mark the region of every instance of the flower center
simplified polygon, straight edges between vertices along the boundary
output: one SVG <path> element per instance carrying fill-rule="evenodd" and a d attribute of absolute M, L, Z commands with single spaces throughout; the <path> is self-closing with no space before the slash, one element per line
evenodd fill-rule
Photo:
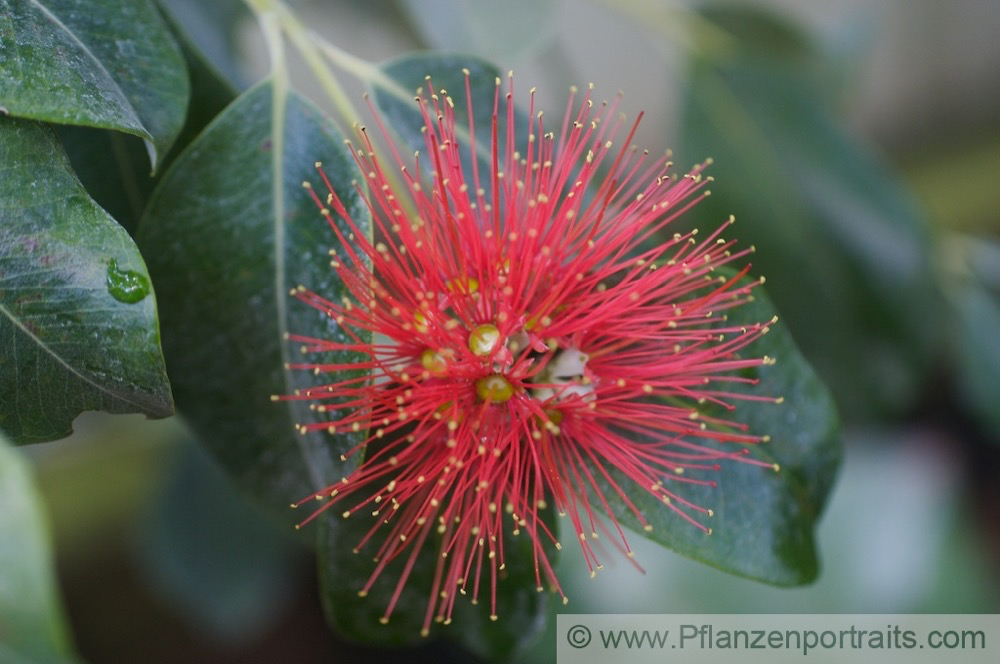
<path fill-rule="evenodd" d="M 425 347 L 418 357 L 425 377 L 453 377 L 472 381 L 478 401 L 489 404 L 504 404 L 520 391 L 535 402 L 545 402 L 549 421 L 556 425 L 562 414 L 558 403 L 570 399 L 582 399 L 589 402 L 595 398 L 594 389 L 586 369 L 589 358 L 587 354 L 572 346 L 561 347 L 552 339 L 543 347 L 536 339 L 534 343 L 525 328 L 505 336 L 493 322 L 475 325 L 467 334 L 467 345 L 475 360 L 447 348 Z M 464 288 L 475 291 L 479 283 L 470 279 L 460 284 Z M 419 322 L 425 321 L 418 310 L 415 319 Z"/>

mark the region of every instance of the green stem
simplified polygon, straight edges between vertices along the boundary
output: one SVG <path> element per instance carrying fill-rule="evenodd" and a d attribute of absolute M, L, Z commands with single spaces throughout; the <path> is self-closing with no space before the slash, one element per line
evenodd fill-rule
<path fill-rule="evenodd" d="M 282 27 L 297 50 L 301 55 L 310 71 L 318 81 L 346 126 L 352 126 L 360 122 L 360 115 L 349 99 L 342 86 L 324 62 L 316 45 L 322 48 L 324 43 L 320 37 L 305 27 L 301 22 L 285 5 L 281 4 L 278 9 Z M 354 57 L 355 61 L 364 65 L 363 69 L 359 66 L 353 73 L 361 79 L 372 70 L 377 70 L 375 66 Z"/>
<path fill-rule="evenodd" d="M 412 101 L 413 93 L 405 90 L 395 81 L 385 75 L 377 65 L 353 55 L 337 47 L 306 27 L 293 12 L 280 0 L 244 0 L 257 15 L 263 31 L 271 61 L 271 75 L 273 83 L 273 110 L 275 159 L 280 160 L 283 147 L 283 134 L 279 128 L 283 127 L 285 103 L 289 89 L 289 78 L 286 65 L 282 35 L 287 35 L 332 104 L 344 127 L 354 127 L 362 125 L 361 117 L 327 62 L 360 80 L 375 84 L 387 92 L 404 100 Z M 391 187 L 399 192 L 405 190 L 396 173 L 389 169 L 385 175 Z M 283 205 L 283 192 L 280 186 L 280 177 L 275 177 L 275 205 Z M 412 208 L 403 198 L 400 204 L 407 208 Z M 279 173 L 280 162 L 276 162 L 275 173 Z M 280 229 L 276 229 L 276 238 L 279 238 Z"/>
<path fill-rule="evenodd" d="M 259 16 L 267 12 L 271 12 L 277 10 L 278 3 L 274 0 L 243 0 L 253 12 Z"/>
<path fill-rule="evenodd" d="M 325 56 L 329 62 L 360 80 L 375 84 L 392 94 L 408 101 L 412 101 L 413 93 L 405 90 L 396 82 L 384 74 L 377 65 L 346 52 L 305 27 L 288 9 L 282 7 L 282 25 L 305 60 L 312 73 L 318 80 L 347 126 L 363 125 L 359 114 L 344 92 L 343 88 L 320 56 Z M 390 186 L 397 191 L 404 191 L 405 187 L 394 170 L 386 170 L 385 176 Z M 400 204 L 412 214 L 416 213 L 405 197 L 401 197 Z"/>
<path fill-rule="evenodd" d="M 319 36 L 314 34 L 314 40 L 328 60 L 342 70 L 362 80 L 377 79 L 381 82 L 387 80 L 375 64 L 343 50 Z"/>

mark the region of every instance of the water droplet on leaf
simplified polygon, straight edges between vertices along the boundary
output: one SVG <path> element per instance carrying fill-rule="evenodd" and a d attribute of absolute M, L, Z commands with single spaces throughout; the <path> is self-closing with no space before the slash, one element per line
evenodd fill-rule
<path fill-rule="evenodd" d="M 124 303 L 133 304 L 139 302 L 149 295 L 150 287 L 148 279 L 142 274 L 129 270 L 120 270 L 115 260 L 111 259 L 108 265 L 106 282 L 109 293 L 116 299 Z"/>

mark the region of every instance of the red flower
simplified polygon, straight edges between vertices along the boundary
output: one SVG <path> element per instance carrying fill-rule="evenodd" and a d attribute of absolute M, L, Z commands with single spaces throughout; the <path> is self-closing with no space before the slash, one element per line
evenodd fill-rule
<path fill-rule="evenodd" d="M 514 128 L 513 78 L 505 98 L 497 79 L 488 172 L 476 167 L 475 149 L 460 146 L 452 99 L 431 86 L 417 99 L 424 117 L 427 160 L 408 168 L 393 147 L 392 160 L 401 167 L 405 187 L 393 186 L 364 128 L 353 154 L 367 181 L 358 190 L 371 210 L 377 242 L 368 241 L 319 170 L 329 195 L 322 199 L 306 184 L 345 249 L 332 264 L 353 297 L 334 303 L 300 286 L 293 295 L 333 317 L 354 342 L 345 344 L 293 335 L 309 351 L 352 350 L 367 358 L 350 366 L 304 363 L 292 368 L 324 372 L 369 368 L 374 378 L 344 378 L 294 395 L 349 414 L 304 429 L 366 431 L 368 439 L 349 454 L 368 454 L 358 469 L 322 491 L 319 512 L 339 504 L 344 516 L 379 514 L 358 547 L 374 548 L 377 563 L 362 595 L 394 558 L 406 562 L 383 618 L 388 621 L 420 550 L 431 545 L 440 551 L 422 633 L 436 619 L 448 622 L 458 592 L 478 598 L 484 575 L 489 577 L 491 617 L 495 619 L 497 578 L 504 567 L 503 530 L 532 539 L 538 590 L 546 584 L 563 593 L 542 544 L 558 540 L 538 514 L 547 504 L 566 516 L 592 570 L 600 564 L 589 537 L 601 531 L 629 556 L 629 544 L 607 500 L 610 492 L 630 506 L 629 492 L 651 492 L 679 517 L 702 529 L 712 511 L 683 499 L 683 483 L 715 484 L 696 471 L 718 470 L 723 459 L 750 460 L 745 446 L 762 440 L 739 423 L 706 418 L 695 409 L 705 401 L 731 408 L 731 400 L 752 398 L 726 387 L 748 381 L 737 370 L 766 363 L 768 358 L 741 358 L 738 351 L 767 331 L 768 322 L 747 328 L 726 325 L 726 311 L 749 299 L 750 286 L 737 285 L 750 266 L 734 277 L 719 276 L 715 269 L 749 254 L 721 236 L 732 220 L 704 238 L 695 231 L 665 235 L 669 224 L 707 193 L 701 165 L 679 179 L 667 173 L 671 163 L 630 147 L 638 121 L 624 134 L 613 103 L 594 105 L 588 89 L 578 106 L 572 93 L 558 133 L 551 133 L 531 104 L 528 126 Z M 616 469 L 631 482 L 616 483 L 608 469 Z M 506 113 L 506 136 L 497 129 L 500 113 Z M 527 147 L 520 153 L 513 148 L 519 136 Z M 631 507 L 640 522 L 650 529 L 643 514 Z"/>

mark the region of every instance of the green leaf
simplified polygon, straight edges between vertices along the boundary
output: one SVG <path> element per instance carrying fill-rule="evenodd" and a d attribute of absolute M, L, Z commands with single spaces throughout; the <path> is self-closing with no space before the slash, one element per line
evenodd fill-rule
<path fill-rule="evenodd" d="M 0 435 L 0 568 L 3 572 L 0 588 L 0 661 L 12 664 L 41 664 L 73 661 L 71 646 L 57 589 L 47 520 L 33 483 L 29 465 L 23 457 Z"/>
<path fill-rule="evenodd" d="M 149 173 L 148 160 L 142 141 L 132 136 L 113 131 L 70 125 L 58 125 L 56 130 L 75 170 L 90 195 L 124 227 L 131 232 L 135 230 L 156 184 L 156 179 Z M 190 76 L 191 98 L 183 128 L 170 150 L 161 160 L 161 165 L 167 165 L 220 112 L 236 97 L 235 91 L 216 74 L 197 50 L 180 35 L 179 40 Z"/>
<path fill-rule="evenodd" d="M 365 597 L 358 595 L 376 567 L 372 557 L 382 542 L 379 533 L 358 552 L 354 550 L 376 522 L 363 511 L 346 519 L 331 515 L 321 518 L 319 544 L 321 588 L 324 607 L 331 622 L 341 633 L 360 641 L 393 645 L 412 645 L 422 640 L 420 635 L 429 600 L 440 549 L 440 537 L 432 533 L 421 549 L 388 623 L 379 622 L 395 591 L 407 556 L 401 556 L 383 570 Z M 467 596 L 457 597 L 452 624 L 432 626 L 430 637 L 457 640 L 466 648 L 489 659 L 509 660 L 537 637 L 544 625 L 550 594 L 537 591 L 532 544 L 526 533 L 516 536 L 504 531 L 505 569 L 498 573 L 497 600 L 497 621 L 490 620 L 490 581 L 485 560 L 478 604 L 472 604 L 471 582 Z M 555 567 L 559 553 L 551 546 L 546 546 L 547 556 Z M 539 512 L 550 529 L 556 527 L 551 513 Z"/>
<path fill-rule="evenodd" d="M 195 631 L 229 644 L 251 643 L 268 630 L 287 608 L 292 598 L 291 577 L 296 576 L 302 550 L 289 530 L 279 531 L 241 497 L 220 468 L 198 446 L 185 442 L 171 466 L 166 485 L 143 516 L 137 550 L 142 577 Z"/>
<path fill-rule="evenodd" d="M 73 418 L 86 409 L 120 413 L 142 412 L 156 418 L 172 414 L 173 404 L 160 350 L 155 300 L 143 260 L 128 234 L 91 200 L 70 169 L 68 162 L 50 129 L 32 122 L 7 118 L 0 123 L 0 161 L 5 167 L 0 183 L 0 317 L 0 428 L 17 443 L 47 441 L 70 434 Z"/>
<path fill-rule="evenodd" d="M 479 54 L 491 61 L 507 62 L 539 52 L 550 42 L 555 33 L 557 6 L 553 0 L 511 0 L 501 3 L 484 2 L 472 3 L 456 0 L 396 0 L 398 4 L 419 32 L 426 43 L 436 49 Z"/>
<path fill-rule="evenodd" d="M 246 2 L 242 0 L 214 0 L 208 3 L 201 0 L 156 0 L 158 4 L 178 33 L 183 46 L 199 53 L 214 76 L 234 90 L 241 90 L 247 87 L 247 73 L 239 53 L 240 29 L 251 15 Z M 197 94 L 192 94 L 192 100 L 197 101 Z"/>
<path fill-rule="evenodd" d="M 176 24 L 168 18 L 169 23 L 179 43 L 186 62 L 191 84 L 191 96 L 183 129 L 167 159 L 174 157 L 194 139 L 221 112 L 237 97 L 237 87 L 219 73 L 200 44 L 189 37 L 182 26 Z M 231 1 L 198 5 L 213 8 L 232 5 Z M 240 1 L 237 8 L 246 8 Z"/>
<path fill-rule="evenodd" d="M 310 411 L 300 402 L 273 402 L 271 396 L 291 393 L 313 379 L 302 372 L 285 372 L 283 365 L 299 357 L 282 335 L 288 332 L 327 339 L 349 341 L 330 318 L 289 297 L 289 290 L 302 283 L 336 302 L 345 289 L 329 265 L 328 250 L 336 245 L 336 237 L 302 187 L 303 180 L 317 180 L 314 163 L 320 160 L 354 218 L 362 224 L 367 214 L 351 184 L 356 168 L 335 127 L 298 95 L 289 95 L 286 103 L 272 104 L 274 89 L 267 80 L 238 97 L 172 164 L 155 192 L 136 236 L 148 257 L 161 304 L 164 350 L 178 406 L 202 442 L 244 490 L 269 510 L 280 510 L 286 522 L 292 517 L 288 505 L 341 476 L 339 454 L 356 443 L 351 435 L 297 434 L 293 426 L 310 420 Z M 356 360 L 355 355 L 346 351 L 333 357 L 345 364 Z"/>
<path fill-rule="evenodd" d="M 858 139 L 841 126 L 824 84 L 829 80 L 821 60 L 801 34 L 767 13 L 736 6 L 705 11 L 707 17 L 732 35 L 732 49 L 694 60 L 686 90 L 681 150 L 686 160 L 716 159 L 710 171 L 718 182 L 708 200 L 696 207 L 690 219 L 709 227 L 733 213 L 741 223 L 736 228 L 741 240 L 755 245 L 754 270 L 767 276 L 769 290 L 805 352 L 831 386 L 842 408 L 851 416 L 869 416 L 902 410 L 913 404 L 941 333 L 934 311 L 939 302 L 932 275 L 928 225 L 919 208 L 891 171 Z"/>
<path fill-rule="evenodd" d="M 151 0 L 95 0 L 84 5 L 70 0 L 0 0 L 0 104 L 10 115 L 55 123 L 117 130 L 146 140 L 150 163 L 155 168 L 158 158 L 166 154 L 182 127 L 190 90 L 181 54 Z"/>
<path fill-rule="evenodd" d="M 734 409 L 723 416 L 731 421 L 746 424 L 752 433 L 770 436 L 770 441 L 753 448 L 751 457 L 769 464 L 779 464 L 780 471 L 736 461 L 725 462 L 719 471 L 703 478 L 717 481 L 718 486 L 678 485 L 670 487 L 683 498 L 715 512 L 706 522 L 713 532 L 709 535 L 676 515 L 651 494 L 638 488 L 628 495 L 654 529 L 643 535 L 684 555 L 735 574 L 787 587 L 811 582 L 819 573 L 814 531 L 841 462 L 842 452 L 837 412 L 828 391 L 799 352 L 785 325 L 778 321 L 767 333 L 741 352 L 741 356 L 776 358 L 776 364 L 748 371 L 748 377 L 760 380 L 757 385 L 732 385 L 733 391 L 784 398 L 782 403 L 733 400 Z M 727 326 L 770 321 L 776 311 L 762 288 L 754 289 L 754 300 L 729 312 Z M 604 491 L 615 510 L 616 518 L 643 533 L 630 509 L 611 491 Z M 618 474 L 620 486 L 635 486 Z"/>
<path fill-rule="evenodd" d="M 91 197 L 120 224 L 129 231 L 133 231 L 154 188 L 154 180 L 149 172 L 148 157 L 143 142 L 136 138 L 119 132 L 72 125 L 55 125 L 54 129 L 66 152 L 74 171 Z"/>

